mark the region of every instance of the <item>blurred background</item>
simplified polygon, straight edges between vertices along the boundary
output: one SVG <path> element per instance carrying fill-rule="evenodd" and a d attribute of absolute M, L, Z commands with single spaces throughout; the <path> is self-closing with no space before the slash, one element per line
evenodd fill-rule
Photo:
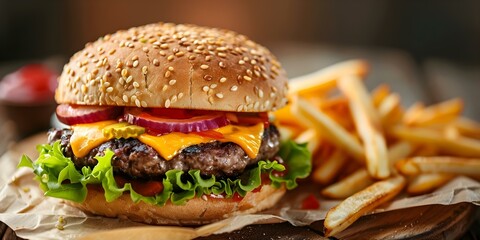
<path fill-rule="evenodd" d="M 368 86 L 372 88 L 383 82 L 390 84 L 394 90 L 400 92 L 403 104 L 407 106 L 418 100 L 430 103 L 458 96 L 464 97 L 466 104 L 465 115 L 480 120 L 480 110 L 476 105 L 479 99 L 475 92 L 480 86 L 480 0 L 452 1 L 396 1 L 368 0 L 364 1 L 264 0 L 224 1 L 220 0 L 202 1 L 173 0 L 169 1 L 84 0 L 76 1 L 50 0 L 46 1 L 24 0 L 14 1 L 0 0 L 0 77 L 5 83 L 5 76 L 28 63 L 44 63 L 51 70 L 58 73 L 71 55 L 82 48 L 86 42 L 93 41 L 99 37 L 117 30 L 159 21 L 194 24 L 235 30 L 270 48 L 282 62 L 290 77 L 302 75 L 343 60 L 354 58 L 364 58 L 372 62 L 372 71 L 367 82 Z M 39 122 L 30 118 L 22 119 L 31 122 Z M 13 114 L 3 112 L 2 116 Z M 0 85 L 5 92 L 5 85 Z"/>

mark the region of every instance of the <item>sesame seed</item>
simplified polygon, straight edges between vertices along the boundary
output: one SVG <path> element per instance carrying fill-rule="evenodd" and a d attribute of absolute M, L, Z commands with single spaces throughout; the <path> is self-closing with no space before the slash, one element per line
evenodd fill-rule
<path fill-rule="evenodd" d="M 219 47 L 215 49 L 218 51 L 224 51 L 228 49 L 225 47 Z"/>
<path fill-rule="evenodd" d="M 212 58 L 213 57 L 209 55 L 205 57 L 205 61 L 210 61 Z"/>
<path fill-rule="evenodd" d="M 88 89 L 87 85 L 82 85 L 81 88 L 82 92 L 85 93 L 86 93 Z"/>
<path fill-rule="evenodd" d="M 123 94 L 122 98 L 124 102 L 128 102 L 128 96 L 124 95 Z"/>
<path fill-rule="evenodd" d="M 205 80 L 210 81 L 214 78 L 210 75 L 205 75 L 204 78 Z"/>
<path fill-rule="evenodd" d="M 217 84 L 211 84 L 210 87 L 211 89 L 215 89 L 217 86 Z"/>
<path fill-rule="evenodd" d="M 221 68 L 225 68 L 226 67 L 225 63 L 221 61 L 220 63 L 219 61 L 219 65 Z"/>
<path fill-rule="evenodd" d="M 257 61 L 254 59 L 253 59 L 249 62 L 253 65 L 257 64 Z"/>
<path fill-rule="evenodd" d="M 253 72 L 249 69 L 246 70 L 247 75 L 251 77 L 253 74 Z"/>
<path fill-rule="evenodd" d="M 188 57 L 189 60 L 193 60 L 197 57 L 195 55 L 191 55 Z"/>
<path fill-rule="evenodd" d="M 113 55 L 116 51 L 116 49 L 111 49 L 109 52 L 110 55 Z"/>
<path fill-rule="evenodd" d="M 222 52 L 218 52 L 217 54 L 218 56 L 223 58 L 226 57 L 226 54 Z"/>
<path fill-rule="evenodd" d="M 147 66 L 143 66 L 142 68 L 142 72 L 145 76 L 148 72 L 148 67 Z"/>
<path fill-rule="evenodd" d="M 141 106 L 140 100 L 136 99 L 135 101 L 135 105 L 138 107 L 142 107 Z"/>
<path fill-rule="evenodd" d="M 121 74 L 124 78 L 125 77 L 128 75 L 128 70 L 126 69 L 122 69 Z"/>
<path fill-rule="evenodd" d="M 133 79 L 133 76 L 128 76 L 130 77 L 126 78 L 126 83 L 130 83 Z"/>
<path fill-rule="evenodd" d="M 209 90 L 209 86 L 205 86 L 201 89 L 205 92 L 207 92 Z"/>
<path fill-rule="evenodd" d="M 212 103 L 213 105 L 214 101 L 213 97 L 209 97 L 208 100 L 211 105 Z"/>
<path fill-rule="evenodd" d="M 260 88 L 258 91 L 258 96 L 261 98 L 263 98 L 264 94 L 262 90 Z"/>
<path fill-rule="evenodd" d="M 167 70 L 164 75 L 166 79 L 167 78 L 171 76 L 171 72 Z"/>
<path fill-rule="evenodd" d="M 227 80 L 227 78 L 223 77 L 222 78 L 221 77 L 219 81 L 222 83 L 226 82 Z"/>
<path fill-rule="evenodd" d="M 252 80 L 251 77 L 247 76 L 243 76 L 243 79 L 247 81 L 251 81 Z"/>
<path fill-rule="evenodd" d="M 177 48 L 173 48 L 172 51 L 174 54 L 179 52 L 179 49 Z"/>
<path fill-rule="evenodd" d="M 239 60 L 238 64 L 242 65 L 246 63 L 245 62 L 244 60 Z"/>
<path fill-rule="evenodd" d="M 177 96 L 175 95 L 174 94 L 171 98 L 171 103 L 175 103 L 177 100 Z"/>
<path fill-rule="evenodd" d="M 169 71 L 174 71 L 174 67 L 170 66 L 168 68 Z"/>
<path fill-rule="evenodd" d="M 170 100 L 171 99 L 167 99 L 165 102 L 165 108 L 169 108 L 171 103 Z"/>
<path fill-rule="evenodd" d="M 109 87 L 105 90 L 110 93 L 111 92 L 113 92 L 113 87 Z"/>
<path fill-rule="evenodd" d="M 160 47 L 162 49 L 168 49 L 168 44 L 164 43 L 165 44 L 161 44 Z"/>
<path fill-rule="evenodd" d="M 158 53 L 162 56 L 166 56 L 166 55 L 165 51 L 162 50 Z"/>
<path fill-rule="evenodd" d="M 185 95 L 183 93 L 179 93 L 178 95 L 178 99 L 180 99 Z"/>
<path fill-rule="evenodd" d="M 181 51 L 174 54 L 178 57 L 184 56 L 184 52 Z"/>
<path fill-rule="evenodd" d="M 168 88 L 167 84 L 166 86 L 165 84 L 162 88 L 162 92 L 163 90 L 165 92 Z"/>
<path fill-rule="evenodd" d="M 130 97 L 131 102 L 135 102 L 136 99 L 137 101 L 137 97 L 138 96 L 135 95 L 131 96 L 131 99 Z"/>
<path fill-rule="evenodd" d="M 126 63 L 127 67 L 131 67 L 129 68 L 133 67 L 133 66 L 132 62 L 128 60 Z"/>
<path fill-rule="evenodd" d="M 209 68 L 209 66 L 204 64 L 199 67 L 204 70 L 205 70 Z"/>
<path fill-rule="evenodd" d="M 225 96 L 221 93 L 217 93 L 216 95 L 215 93 L 216 97 L 217 97 L 221 99 Z"/>
<path fill-rule="evenodd" d="M 133 82 L 133 86 L 136 88 L 138 88 L 140 86 L 138 82 L 134 81 L 136 82 Z"/>
<path fill-rule="evenodd" d="M 139 59 L 137 55 L 136 55 L 132 57 L 132 61 L 138 60 Z"/>
<path fill-rule="evenodd" d="M 237 108 L 238 113 L 239 112 L 243 109 L 243 105 L 239 105 Z"/>
<path fill-rule="evenodd" d="M 172 55 L 168 56 L 167 60 L 170 61 L 171 61 L 175 58 L 173 57 L 175 56 Z"/>
<path fill-rule="evenodd" d="M 144 109 L 145 108 L 147 107 L 147 103 L 145 101 L 141 101 L 141 105 Z"/>
<path fill-rule="evenodd" d="M 137 67 L 139 64 L 138 60 L 135 60 L 133 63 L 133 67 Z"/>
<path fill-rule="evenodd" d="M 147 47 L 143 47 L 142 50 L 146 53 L 150 52 L 149 51 L 149 48 Z"/>
<path fill-rule="evenodd" d="M 154 58 L 153 63 L 155 66 L 159 66 L 159 62 L 158 59 L 155 59 Z"/>
<path fill-rule="evenodd" d="M 169 81 L 169 85 L 173 85 L 177 82 L 175 81 L 177 80 L 173 79 Z"/>
<path fill-rule="evenodd" d="M 235 85 L 234 85 L 229 89 L 234 92 L 238 90 L 238 87 Z"/>

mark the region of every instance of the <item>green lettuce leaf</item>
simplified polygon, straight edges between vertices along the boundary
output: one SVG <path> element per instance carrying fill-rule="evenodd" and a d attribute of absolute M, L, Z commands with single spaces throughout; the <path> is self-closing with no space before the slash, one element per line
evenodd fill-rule
<path fill-rule="evenodd" d="M 122 188 L 118 187 L 115 181 L 111 164 L 111 160 L 114 154 L 111 150 L 107 150 L 104 155 L 96 157 L 98 163 L 94 168 L 84 166 L 80 171 L 76 169 L 71 159 L 64 156 L 59 141 L 52 144 L 37 145 L 39 156 L 35 162 L 25 155 L 22 156 L 18 167 L 28 167 L 32 169 L 46 196 L 65 199 L 77 202 L 83 202 L 87 195 L 87 184 L 101 184 L 104 190 L 105 199 L 109 202 L 113 201 L 125 193 L 129 193 L 133 202 L 143 201 L 150 204 L 163 205 L 168 201 L 178 205 L 184 204 L 190 199 L 207 194 L 223 195 L 227 198 L 231 198 L 236 194 L 243 196 L 257 188 L 262 184 L 262 174 L 267 174 L 273 187 L 279 187 L 284 183 L 288 190 L 297 187 L 297 179 L 307 178 L 311 170 L 311 155 L 306 148 L 306 144 L 297 144 L 292 141 L 288 141 L 282 144 L 279 154 L 285 162 L 286 167 L 276 161 L 264 160 L 258 162 L 257 166 L 246 171 L 239 177 L 235 179 L 217 179 L 213 176 L 207 178 L 201 175 L 199 170 L 192 170 L 185 172 L 178 170 L 168 170 L 162 180 L 164 188 L 162 192 L 152 197 L 143 196 L 134 191 L 130 183 L 126 183 Z M 286 170 L 286 174 L 277 174 Z"/>

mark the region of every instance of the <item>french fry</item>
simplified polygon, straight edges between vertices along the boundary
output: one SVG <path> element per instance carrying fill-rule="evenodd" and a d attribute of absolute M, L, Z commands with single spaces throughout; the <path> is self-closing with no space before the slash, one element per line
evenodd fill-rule
<path fill-rule="evenodd" d="M 409 156 L 414 150 L 415 149 L 413 145 L 408 142 L 404 141 L 400 141 L 389 147 L 388 152 L 388 158 L 391 162 L 391 166 L 397 162 L 397 161 L 405 158 Z"/>
<path fill-rule="evenodd" d="M 330 156 L 323 161 L 321 163 L 312 173 L 312 177 L 315 182 L 322 184 L 326 184 L 331 182 L 337 175 L 343 166 L 347 161 L 347 157 L 343 151 L 336 149 Z"/>
<path fill-rule="evenodd" d="M 325 234 L 327 237 L 335 235 L 348 227 L 360 217 L 393 198 L 402 190 L 405 184 L 405 178 L 399 175 L 375 183 L 349 197 L 333 208 L 328 211 L 324 222 Z"/>
<path fill-rule="evenodd" d="M 278 125 L 277 128 L 280 134 L 281 142 L 283 142 L 294 138 L 300 134 L 302 130 L 296 127 L 297 126 L 282 125 Z"/>
<path fill-rule="evenodd" d="M 350 155 L 363 164 L 364 158 L 364 151 L 359 141 L 338 124 L 334 121 L 327 115 L 315 109 L 316 108 L 306 101 L 299 97 L 294 100 L 293 105 L 294 112 L 299 116 L 309 120 L 316 130 L 322 134 L 322 137 L 324 137 L 334 144 L 339 148 L 344 150 Z"/>
<path fill-rule="evenodd" d="M 408 193 L 414 195 L 418 195 L 430 192 L 442 186 L 452 179 L 455 175 L 451 174 L 439 173 L 431 173 L 429 174 L 421 174 L 412 178 L 409 182 L 408 184 L 407 191 Z"/>
<path fill-rule="evenodd" d="M 356 128 L 363 141 L 366 155 L 367 169 L 372 177 L 379 179 L 384 179 L 390 177 L 390 166 L 385 139 L 382 133 L 379 116 L 374 107 L 368 92 L 365 87 L 358 78 L 351 76 L 347 76 L 339 79 L 339 89 L 345 94 L 349 100 L 350 108 Z"/>
<path fill-rule="evenodd" d="M 439 152 L 438 147 L 431 145 L 424 145 L 420 147 L 414 152 L 413 156 L 434 156 L 438 155 Z"/>
<path fill-rule="evenodd" d="M 460 133 L 465 136 L 480 139 L 480 123 L 464 117 L 459 117 L 454 124 Z"/>
<path fill-rule="evenodd" d="M 419 114 L 413 115 L 406 120 L 406 125 L 425 126 L 446 123 L 450 122 L 456 119 L 461 113 L 463 109 L 463 101 L 460 99 L 450 99 L 452 100 L 445 101 L 428 107 L 419 112 Z"/>
<path fill-rule="evenodd" d="M 391 134 L 401 139 L 415 143 L 422 144 L 430 144 L 437 147 L 443 151 L 453 154 L 456 156 L 471 157 L 480 157 L 480 140 L 473 139 L 464 137 L 458 137 L 454 139 L 445 138 L 445 136 L 441 132 L 434 130 L 425 128 L 400 126 L 396 126 L 391 129 Z"/>
<path fill-rule="evenodd" d="M 382 101 L 378 107 L 378 110 L 382 124 L 385 127 L 391 125 L 400 121 L 401 115 L 402 114 L 398 114 L 400 110 L 400 96 L 397 94 L 392 94 L 390 95 L 389 95 Z"/>
<path fill-rule="evenodd" d="M 312 154 L 315 153 L 320 145 L 320 139 L 317 133 L 314 129 L 310 129 L 303 132 L 295 138 L 295 142 L 300 143 L 307 143 L 307 148 Z"/>
<path fill-rule="evenodd" d="M 386 97 L 390 95 L 390 87 L 386 84 L 381 84 L 373 90 L 371 94 L 372 98 L 372 101 L 375 107 L 378 108 L 384 100 Z"/>
<path fill-rule="evenodd" d="M 291 79 L 290 84 L 289 94 L 292 95 L 298 94 L 301 95 L 307 95 L 312 94 L 317 95 L 320 93 L 328 91 L 332 89 L 336 86 L 336 81 L 340 78 L 345 75 L 350 75 L 365 76 L 369 70 L 369 66 L 367 62 L 363 60 L 351 60 L 332 65 L 310 74 L 295 78 Z"/>
<path fill-rule="evenodd" d="M 343 179 L 329 186 L 322 190 L 322 195 L 330 198 L 337 199 L 344 199 L 352 195 L 374 183 L 369 175 L 367 169 L 362 168 Z"/>
<path fill-rule="evenodd" d="M 464 158 L 454 157 L 436 156 L 431 157 L 416 157 L 405 159 L 398 161 L 395 165 L 398 171 L 405 175 L 417 175 L 423 173 L 440 173 L 453 174 L 475 176 L 480 176 L 480 158 Z"/>
<path fill-rule="evenodd" d="M 415 121 L 421 113 L 425 107 L 423 103 L 419 102 L 417 102 L 407 109 L 403 117 L 403 122 L 406 124 L 408 124 Z"/>

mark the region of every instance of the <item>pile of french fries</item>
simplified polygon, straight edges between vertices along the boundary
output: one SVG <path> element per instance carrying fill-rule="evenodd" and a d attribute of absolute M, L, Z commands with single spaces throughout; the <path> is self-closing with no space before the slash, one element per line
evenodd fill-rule
<path fill-rule="evenodd" d="M 406 190 L 407 194 L 416 195 L 430 192 L 440 187 L 458 175 L 464 175 L 476 178 L 480 178 L 480 123 L 461 116 L 463 102 L 459 99 L 454 99 L 429 106 L 417 103 L 405 110 L 402 106 L 399 94 L 392 92 L 388 85 L 382 85 L 370 92 L 366 88 L 363 81 L 369 70 L 368 62 L 361 60 L 352 60 L 337 64 L 291 81 L 289 94 L 290 104 L 285 108 L 274 113 L 279 124 L 282 137 L 302 143 L 306 142 L 309 149 L 313 154 L 313 181 L 323 186 L 322 195 L 334 199 L 344 199 L 341 203 L 329 211 L 324 222 L 325 236 L 333 236 L 346 228 L 362 216 Z"/>

